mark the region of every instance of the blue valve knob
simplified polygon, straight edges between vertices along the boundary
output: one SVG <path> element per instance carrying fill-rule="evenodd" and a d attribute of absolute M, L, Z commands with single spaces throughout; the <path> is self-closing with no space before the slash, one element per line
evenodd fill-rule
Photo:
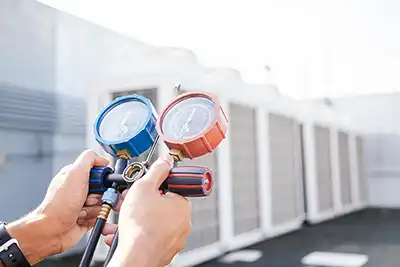
<path fill-rule="evenodd" d="M 106 177 L 113 173 L 113 171 L 110 167 L 106 166 L 96 166 L 91 169 L 90 173 L 89 182 L 89 194 L 103 194 L 107 189 L 104 184 L 104 179 L 105 181 Z"/>

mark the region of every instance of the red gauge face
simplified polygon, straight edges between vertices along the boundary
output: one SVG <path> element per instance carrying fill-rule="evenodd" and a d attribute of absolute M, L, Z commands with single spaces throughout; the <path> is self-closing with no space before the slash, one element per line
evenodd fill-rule
<path fill-rule="evenodd" d="M 192 158 L 201 156 L 212 151 L 225 137 L 227 126 L 227 120 L 225 115 L 221 108 L 219 103 L 214 95 L 202 93 L 187 93 L 180 96 L 167 107 L 162 113 L 158 122 L 158 130 L 160 137 L 170 149 L 177 149 L 183 152 L 187 157 Z"/>
<path fill-rule="evenodd" d="M 194 138 L 199 136 L 210 126 L 214 119 L 215 115 L 215 103 L 207 97 L 192 97 L 179 102 L 174 105 L 169 109 L 167 111 L 163 119 L 161 127 L 164 135 L 168 138 L 172 140 L 182 141 Z"/>

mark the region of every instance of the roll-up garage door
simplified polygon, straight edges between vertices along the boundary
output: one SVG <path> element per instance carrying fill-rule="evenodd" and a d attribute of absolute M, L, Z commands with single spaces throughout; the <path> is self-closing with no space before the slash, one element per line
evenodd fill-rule
<path fill-rule="evenodd" d="M 352 199 L 351 198 L 351 181 L 349 155 L 349 137 L 347 133 L 343 132 L 339 132 L 339 156 L 340 176 L 341 198 L 342 205 L 347 205 L 351 204 Z"/>
<path fill-rule="evenodd" d="M 191 160 L 185 160 L 182 165 L 201 166 L 207 167 L 212 171 L 213 181 L 213 189 L 210 195 L 206 197 L 194 198 L 190 198 L 192 206 L 192 230 L 186 242 L 184 251 L 187 251 L 217 242 L 219 239 L 219 228 L 218 205 L 218 196 L 217 192 L 218 180 L 218 168 L 217 157 L 218 149 L 217 149 L 211 153 L 199 158 Z"/>
<path fill-rule="evenodd" d="M 320 213 L 333 210 L 332 178 L 331 169 L 331 160 L 330 137 L 330 133 L 328 128 L 319 126 L 315 126 L 315 142 L 316 158 L 317 178 L 318 200 L 318 210 Z"/>
<path fill-rule="evenodd" d="M 360 189 L 360 201 L 365 203 L 367 200 L 368 195 L 367 194 L 367 182 L 364 167 L 364 152 L 363 141 L 362 137 L 358 136 L 356 138 L 357 162 L 358 168 L 359 183 Z"/>
<path fill-rule="evenodd" d="M 302 162 L 301 156 L 300 133 L 300 126 L 292 119 L 274 114 L 270 114 L 270 155 L 271 165 L 272 221 L 275 226 L 292 220 L 298 217 L 303 212 L 299 209 L 302 199 L 302 170 L 301 166 Z"/>
<path fill-rule="evenodd" d="M 256 148 L 257 144 L 256 127 L 255 123 L 256 119 L 255 110 L 256 109 L 237 104 L 230 104 L 230 125 L 231 155 L 231 162 L 233 186 L 234 231 L 235 235 L 250 231 L 259 228 L 260 223 L 258 190 L 257 179 L 257 153 Z"/>

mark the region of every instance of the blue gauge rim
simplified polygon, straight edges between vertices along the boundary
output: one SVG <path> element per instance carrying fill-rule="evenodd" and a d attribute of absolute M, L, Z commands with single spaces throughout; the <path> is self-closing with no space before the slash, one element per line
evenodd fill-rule
<path fill-rule="evenodd" d="M 145 129 L 152 117 L 153 113 L 153 109 L 150 100 L 144 97 L 139 95 L 134 94 L 132 95 L 124 96 L 116 98 L 116 99 L 102 110 L 96 119 L 94 124 L 95 134 L 95 138 L 103 144 L 106 145 L 115 145 L 130 141 L 131 140 Z M 140 102 L 146 105 L 148 112 L 146 120 L 140 128 L 133 134 L 123 139 L 116 141 L 108 141 L 102 138 L 99 132 L 101 123 L 106 115 L 115 107 L 127 102 L 134 102 L 132 101 Z"/>

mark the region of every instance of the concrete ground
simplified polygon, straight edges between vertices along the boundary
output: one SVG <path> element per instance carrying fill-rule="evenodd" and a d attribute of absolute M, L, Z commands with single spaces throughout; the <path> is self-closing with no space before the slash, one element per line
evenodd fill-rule
<path fill-rule="evenodd" d="M 336 252 L 364 254 L 368 256 L 368 263 L 364 266 L 371 267 L 375 266 L 389 267 L 400 266 L 400 210 L 382 209 L 367 209 L 340 218 L 313 226 L 306 226 L 302 229 L 289 234 L 283 235 L 249 247 L 249 249 L 262 251 L 262 255 L 260 259 L 254 262 L 237 262 L 229 264 L 223 263 L 218 259 L 199 265 L 199 267 L 221 267 L 226 266 L 267 267 L 290 267 L 301 266 L 301 259 L 308 254 L 314 251 Z M 59 261 L 46 261 L 36 266 L 45 267 L 55 266 L 60 267 L 74 267 L 79 265 L 80 254 L 76 256 Z"/>

